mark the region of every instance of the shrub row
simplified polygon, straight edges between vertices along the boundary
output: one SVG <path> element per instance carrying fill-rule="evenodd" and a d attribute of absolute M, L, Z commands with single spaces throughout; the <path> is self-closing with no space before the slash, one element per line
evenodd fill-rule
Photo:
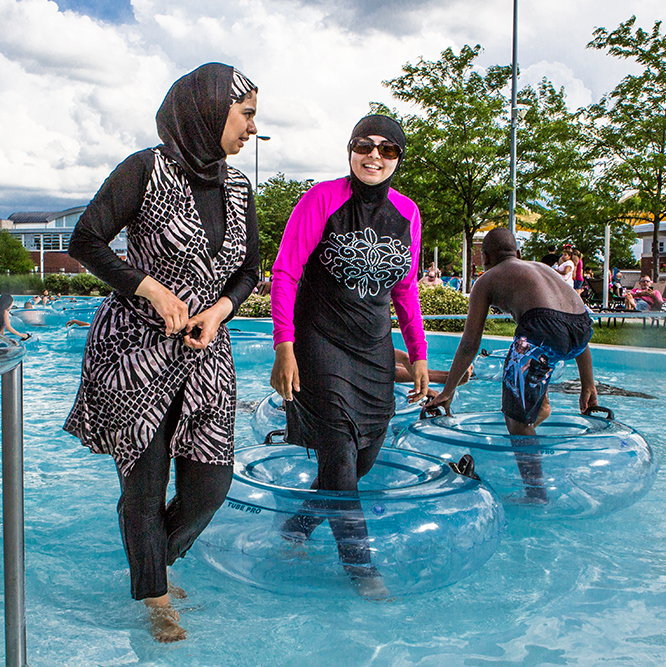
<path fill-rule="evenodd" d="M 52 293 L 84 295 L 88 296 L 92 294 L 97 294 L 103 296 L 110 294 L 112 290 L 107 284 L 90 274 L 85 274 L 81 273 L 70 276 L 66 274 L 51 274 L 46 277 L 44 281 L 44 287 Z"/>
<path fill-rule="evenodd" d="M 447 287 L 440 287 L 430 288 L 419 286 L 420 301 L 423 315 L 466 314 L 468 309 L 468 298 L 461 293 Z M 239 309 L 238 315 L 245 317 L 271 317 L 271 307 L 270 296 L 260 296 L 253 293 Z M 439 331 L 463 331 L 465 320 L 425 320 L 424 325 L 426 330 Z"/>
<path fill-rule="evenodd" d="M 261 318 L 271 317 L 271 301 L 269 295 L 263 296 L 256 294 L 251 294 L 247 300 L 240 306 L 237 316 Z"/>
<path fill-rule="evenodd" d="M 48 274 L 43 281 L 39 275 L 34 274 L 0 275 L 0 293 L 7 293 L 16 295 L 41 294 L 46 288 L 51 294 L 76 295 L 96 295 L 107 296 L 112 290 L 108 285 L 91 274 L 76 274 L 72 276 L 65 274 Z"/>
<path fill-rule="evenodd" d="M 30 274 L 6 275 L 0 275 L 0 293 L 5 293 L 17 295 L 40 294 L 44 291 L 44 283 L 39 275 L 34 273 Z"/>
<path fill-rule="evenodd" d="M 419 284 L 419 296 L 423 315 L 438 315 L 467 314 L 469 299 L 460 292 L 446 286 L 438 287 L 426 287 Z M 424 320 L 424 329 L 430 331 L 438 331 L 459 332 L 463 330 L 465 325 L 465 319 L 458 320 Z"/>

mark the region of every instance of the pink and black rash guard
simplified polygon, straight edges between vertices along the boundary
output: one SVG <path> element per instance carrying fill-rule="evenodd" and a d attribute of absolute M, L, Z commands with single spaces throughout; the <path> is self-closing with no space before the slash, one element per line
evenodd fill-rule
<path fill-rule="evenodd" d="M 353 176 L 318 184 L 306 193 L 294 210 L 287 225 L 276 262 L 271 292 L 275 345 L 292 340 L 298 365 L 301 389 L 287 405 L 287 441 L 317 449 L 352 440 L 362 449 L 385 428 L 394 411 L 393 385 L 395 372 L 395 360 L 391 334 L 390 302 L 393 301 L 411 361 L 427 358 L 417 287 L 418 258 L 421 232 L 419 210 L 411 200 L 389 187 L 390 180 L 375 186 L 365 185 Z"/>

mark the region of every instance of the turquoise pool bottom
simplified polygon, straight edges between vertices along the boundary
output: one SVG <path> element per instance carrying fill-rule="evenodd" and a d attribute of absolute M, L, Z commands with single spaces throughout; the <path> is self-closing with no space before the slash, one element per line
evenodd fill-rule
<path fill-rule="evenodd" d="M 352 596 L 335 600 L 287 596 L 260 591 L 216 575 L 191 556 L 174 567 L 175 580 L 190 592 L 190 598 L 179 606 L 191 639 L 175 646 L 159 646 L 149 637 L 140 604 L 129 601 L 129 579 L 114 512 L 119 488 L 111 459 L 90 454 L 60 429 L 78 386 L 80 354 L 69 353 L 63 331 L 41 332 L 42 345 L 25 361 L 26 502 L 28 659 L 32 667 L 125 665 L 209 667 L 219 665 L 254 666 L 389 667 L 592 665 L 662 665 L 666 633 L 666 531 L 663 517 L 666 489 L 661 471 L 651 492 L 637 504 L 610 516 L 591 521 L 535 523 L 507 508 L 508 527 L 498 551 L 483 568 L 452 587 L 431 594 L 400 598 L 391 604 L 375 605 Z M 665 381 L 663 355 L 648 358 L 643 352 L 635 365 L 653 370 L 637 370 L 606 361 L 596 369 L 599 381 L 657 395 L 657 400 L 611 397 L 603 401 L 614 410 L 617 419 L 643 430 L 661 460 L 666 444 L 663 426 Z M 248 403 L 267 395 L 269 363 L 256 367 L 239 356 L 238 367 L 241 407 L 238 417 L 238 444 L 250 439 Z M 499 399 L 499 384 L 471 382 L 460 390 L 466 410 L 496 409 Z M 430 336 L 431 366 L 447 368 L 455 348 L 455 336 Z M 577 396 L 552 392 L 555 410 L 576 410 Z M 568 364 L 564 379 L 576 378 L 575 366 Z"/>

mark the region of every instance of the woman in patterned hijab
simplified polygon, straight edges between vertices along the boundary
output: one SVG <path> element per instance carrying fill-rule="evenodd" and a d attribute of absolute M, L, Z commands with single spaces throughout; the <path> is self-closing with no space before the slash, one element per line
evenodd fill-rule
<path fill-rule="evenodd" d="M 118 471 L 122 493 L 118 506 L 122 538 L 130 568 L 132 596 L 148 605 L 154 637 L 161 642 L 179 641 L 187 636 L 170 601 L 167 568 L 187 551 L 224 501 L 232 478 L 235 404 L 235 379 L 227 321 L 250 294 L 258 279 L 258 233 L 252 191 L 247 177 L 227 165 L 225 157 L 237 153 L 253 133 L 257 87 L 231 66 L 209 62 L 178 80 L 169 91 L 157 114 L 158 133 L 164 144 L 132 155 L 114 170 L 83 214 L 70 240 L 69 253 L 115 290 L 100 307 L 91 325 L 83 361 L 81 386 L 65 427 L 94 452 L 113 455 Z M 119 258 L 108 245 L 123 228 L 127 234 L 127 260 Z M 176 494 L 166 506 L 165 500 L 172 458 L 175 462 Z"/>
<path fill-rule="evenodd" d="M 276 356 L 271 383 L 286 401 L 288 442 L 316 450 L 319 472 L 311 488 L 334 491 L 356 491 L 358 480 L 370 471 L 382 445 L 394 407 L 395 358 L 391 334 L 390 301 L 394 304 L 409 354 L 415 380 L 412 401 L 427 395 L 426 345 L 417 286 L 421 229 L 418 208 L 413 202 L 390 187 L 391 180 L 405 153 L 405 136 L 398 122 L 386 116 L 372 115 L 362 119 L 354 128 L 348 147 L 350 176 L 316 185 L 305 194 L 290 216 L 273 270 L 274 278 L 271 292 Z M 384 599 L 388 594 L 379 571 L 371 562 L 366 525 L 359 502 L 344 502 L 329 517 L 343 565 L 362 596 Z M 281 529 L 286 539 L 306 541 L 325 515 L 306 511 L 287 520 Z"/>

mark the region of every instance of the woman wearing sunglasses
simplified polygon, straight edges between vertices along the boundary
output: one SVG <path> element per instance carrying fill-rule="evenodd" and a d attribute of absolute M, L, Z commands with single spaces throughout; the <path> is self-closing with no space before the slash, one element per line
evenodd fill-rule
<path fill-rule="evenodd" d="M 287 402 L 287 441 L 317 451 L 318 475 L 310 488 L 331 491 L 356 491 L 358 480 L 370 471 L 381 448 L 394 407 L 393 391 L 395 364 L 389 304 L 393 301 L 414 371 L 413 402 L 426 396 L 428 384 L 425 341 L 417 285 L 421 228 L 418 208 L 411 200 L 389 187 L 393 176 L 404 156 L 406 138 L 399 124 L 387 116 L 373 115 L 363 118 L 353 130 L 348 147 L 351 176 L 316 185 L 305 194 L 290 216 L 273 270 L 272 305 L 276 358 L 270 383 Z M 332 511 L 328 519 L 337 542 L 341 561 L 362 595 L 374 599 L 388 596 L 379 571 L 371 562 L 367 530 L 359 501 L 313 503 Z M 306 512 L 289 518 L 281 528 L 284 538 L 305 542 L 324 519 Z"/>

